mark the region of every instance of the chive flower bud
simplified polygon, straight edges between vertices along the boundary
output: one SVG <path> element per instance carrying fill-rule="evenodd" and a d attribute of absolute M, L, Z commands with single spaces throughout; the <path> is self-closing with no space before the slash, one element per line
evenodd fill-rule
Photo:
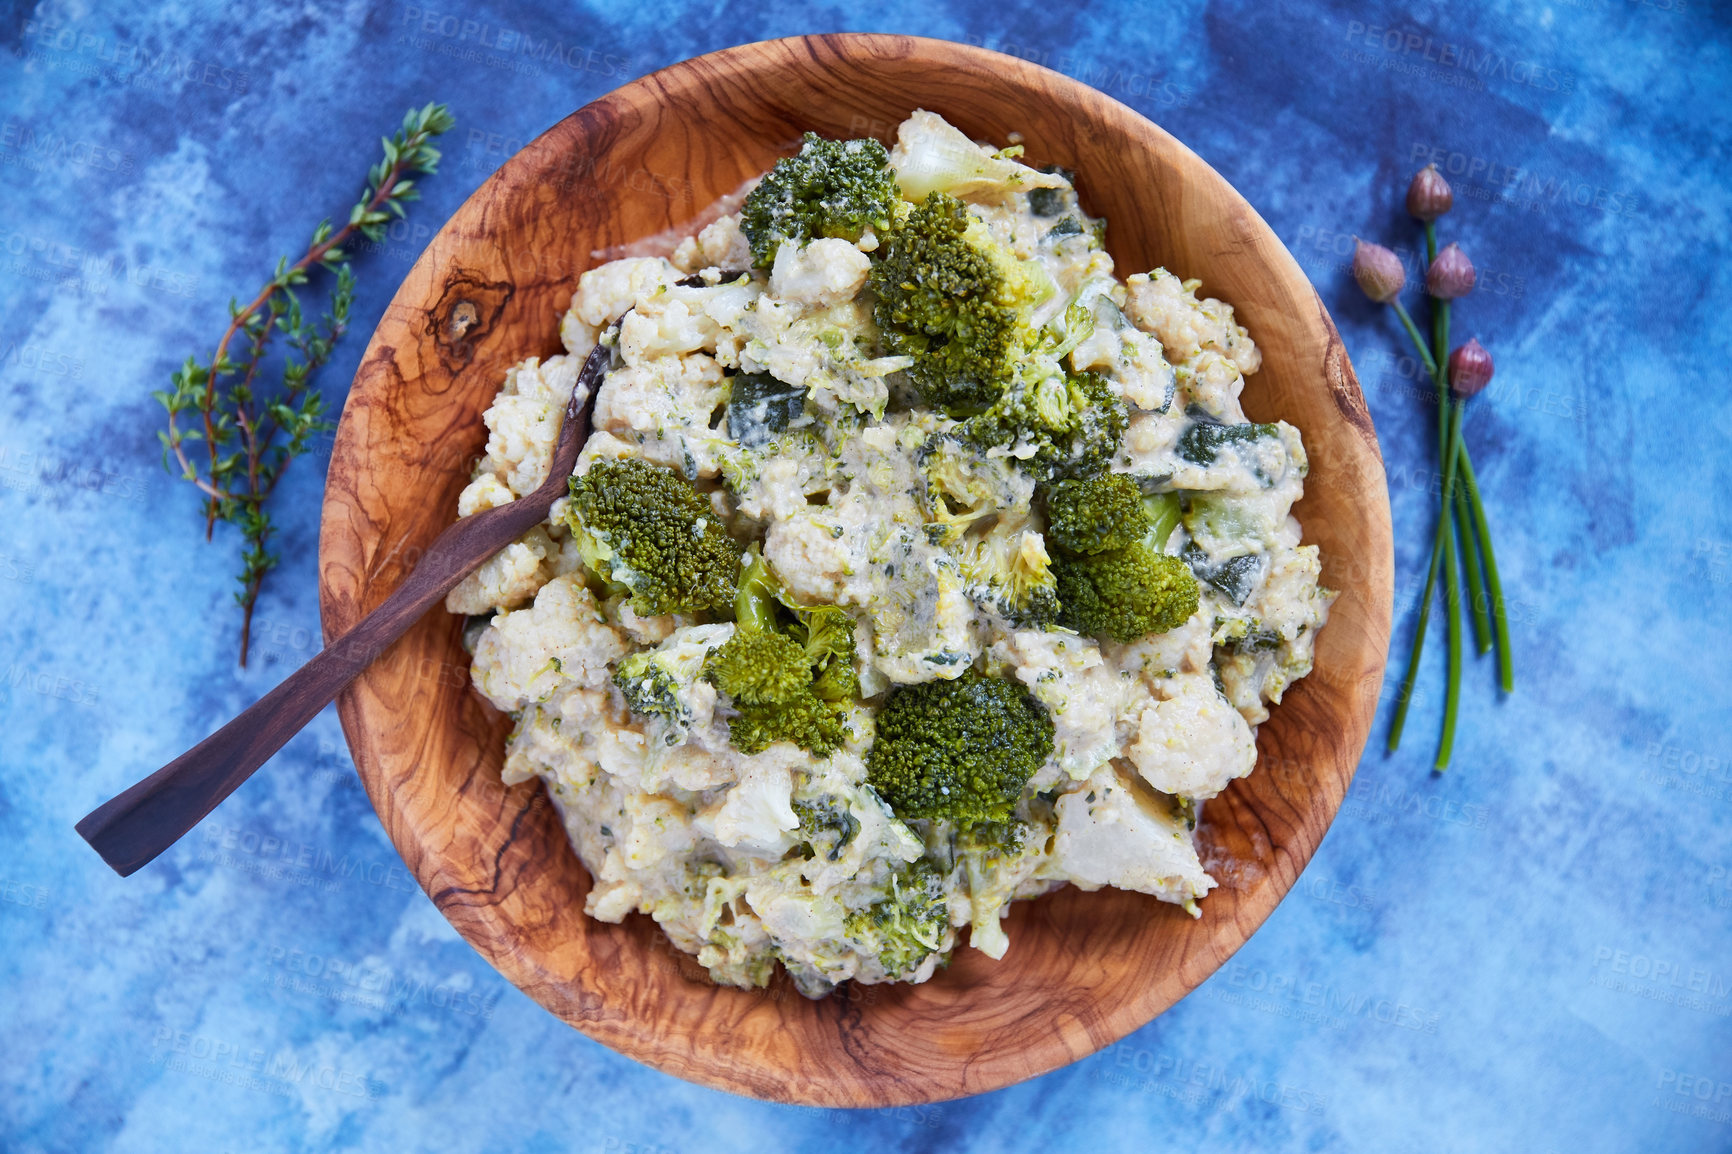
<path fill-rule="evenodd" d="M 1450 211 L 1453 205 L 1453 193 L 1449 184 L 1433 164 L 1416 173 L 1410 184 L 1406 200 L 1407 211 L 1412 217 L 1425 222 L 1431 222 Z"/>
<path fill-rule="evenodd" d="M 1442 300 L 1452 300 L 1466 295 L 1471 292 L 1475 284 L 1476 272 L 1471 261 L 1456 243 L 1451 243 L 1439 252 L 1428 268 L 1426 276 L 1426 290 L 1430 296 Z"/>
<path fill-rule="evenodd" d="M 1456 399 L 1464 401 L 1476 395 L 1485 388 L 1493 376 L 1494 368 L 1493 360 L 1487 351 L 1475 338 L 1456 348 L 1449 356 L 1447 370 L 1448 381 L 1451 393 Z"/>
<path fill-rule="evenodd" d="M 1351 272 L 1359 286 L 1372 301 L 1380 303 L 1388 303 L 1396 299 L 1406 283 L 1405 269 L 1399 257 L 1390 249 L 1355 238 L 1356 246 Z"/>

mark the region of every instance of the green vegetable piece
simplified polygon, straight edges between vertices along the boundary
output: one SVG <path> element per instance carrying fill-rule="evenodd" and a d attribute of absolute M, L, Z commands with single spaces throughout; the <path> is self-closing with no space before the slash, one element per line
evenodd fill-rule
<path fill-rule="evenodd" d="M 961 824 L 1008 820 L 1027 782 L 1052 753 L 1054 728 L 1047 709 L 1013 681 L 980 675 L 972 670 L 953 680 L 929 682 L 895 689 L 877 719 L 877 735 L 868 755 L 868 781 L 899 817 L 910 818 L 942 818 Z"/>
<path fill-rule="evenodd" d="M 892 874 L 886 897 L 848 916 L 844 924 L 846 932 L 879 960 L 881 967 L 894 979 L 913 973 L 938 950 L 949 924 L 943 876 L 931 862 L 923 858 Z"/>
<path fill-rule="evenodd" d="M 812 675 L 812 690 L 820 698 L 829 701 L 848 701 L 859 695 L 859 684 L 855 665 L 854 620 L 846 611 L 834 606 L 822 606 L 810 609 L 795 609 L 800 621 L 795 631 L 801 641 Z"/>
<path fill-rule="evenodd" d="M 1038 188 L 1029 191 L 1030 210 L 1036 217 L 1049 218 L 1056 216 L 1064 210 L 1065 204 L 1063 190 L 1052 188 Z"/>
<path fill-rule="evenodd" d="M 1196 420 L 1181 433 L 1176 446 L 1179 457 L 1193 464 L 1207 466 L 1214 463 L 1222 447 L 1234 444 L 1246 444 L 1263 437 L 1277 437 L 1279 433 L 1277 425 L 1248 423 L 1227 425 L 1205 420 Z"/>
<path fill-rule="evenodd" d="M 731 698 L 740 716 L 730 721 L 730 742 L 744 753 L 756 753 L 779 741 L 789 741 L 822 757 L 828 757 L 848 738 L 843 702 L 858 694 L 852 663 L 852 621 L 843 610 L 827 607 L 806 611 L 793 636 L 777 629 L 777 583 L 755 547 L 748 555 L 735 603 L 737 628 L 732 638 L 705 657 L 703 676 Z M 832 668 L 841 644 L 848 646 L 847 672 Z M 829 615 L 837 614 L 848 623 L 844 627 Z M 833 698 L 820 697 L 819 690 L 837 695 Z"/>
<path fill-rule="evenodd" d="M 1048 489 L 1047 498 L 1049 529 L 1046 537 L 1059 548 L 1076 554 L 1093 554 L 1126 547 L 1141 539 L 1151 526 L 1144 510 L 1144 497 L 1135 483 L 1123 474 L 1108 473 L 1097 477 L 1059 480 Z"/>
<path fill-rule="evenodd" d="M 1217 563 L 1211 561 L 1207 553 L 1193 541 L 1187 543 L 1181 553 L 1181 557 L 1196 577 L 1217 590 L 1235 606 L 1242 605 L 1260 580 L 1267 559 L 1261 554 L 1245 554 L 1229 558 Z"/>
<path fill-rule="evenodd" d="M 679 692 L 679 681 L 655 659 L 660 655 L 652 649 L 630 655 L 619 663 L 612 678 L 632 712 L 647 717 L 660 717 L 679 727 L 689 724 L 690 713 Z"/>
<path fill-rule="evenodd" d="M 958 431 L 962 438 L 984 450 L 1019 447 L 1034 449 L 1030 455 L 1017 454 L 1017 465 L 1036 480 L 1046 481 L 1056 476 L 1088 476 L 1105 472 L 1118 451 L 1130 417 L 1123 401 L 1114 393 L 1105 378 L 1091 371 L 1035 384 L 1020 381 L 987 411 L 963 422 Z"/>
<path fill-rule="evenodd" d="M 971 595 L 1017 629 L 1043 629 L 1058 619 L 1059 605 L 1056 584 L 1049 563 L 1043 564 L 1019 548 L 986 548 L 996 543 L 995 539 L 989 538 L 976 555 L 978 559 L 994 563 L 998 566 L 990 571 L 984 590 L 971 590 Z"/>
<path fill-rule="evenodd" d="M 1163 549 L 1172 531 L 1183 519 L 1183 508 L 1179 493 L 1165 493 L 1146 496 L 1143 501 L 1143 513 L 1149 525 L 1146 541 L 1157 551 Z"/>
<path fill-rule="evenodd" d="M 1065 216 L 1046 233 L 1046 239 L 1053 241 L 1061 240 L 1070 236 L 1083 235 L 1084 229 L 1080 222 L 1073 216 Z"/>
<path fill-rule="evenodd" d="M 960 831 L 957 840 L 957 846 L 961 851 L 974 857 L 983 864 L 993 864 L 1001 860 L 1019 855 L 1024 848 L 1025 834 L 1029 826 L 1016 820 L 977 823 Z"/>
<path fill-rule="evenodd" d="M 739 374 L 731 379 L 731 390 L 726 410 L 729 436 L 745 448 L 760 448 L 804 415 L 807 388 L 791 386 L 766 373 Z"/>
<path fill-rule="evenodd" d="M 869 227 L 879 231 L 889 227 L 900 192 L 885 148 L 877 139 L 826 140 L 808 131 L 797 155 L 780 160 L 747 197 L 742 210 L 741 228 L 750 245 L 755 266 L 765 268 L 772 266 L 777 249 L 784 243 L 804 244 L 817 237 L 837 237 L 856 241 Z"/>
<path fill-rule="evenodd" d="M 1058 215 L 1065 210 L 1067 190 L 1058 188 L 1038 188 L 1030 190 L 1028 195 L 1030 210 L 1037 217 L 1050 218 Z M 1059 175 L 1074 186 L 1076 174 L 1072 170 L 1055 165 L 1050 165 L 1039 168 L 1042 173 Z"/>
<path fill-rule="evenodd" d="M 638 459 L 596 461 L 584 476 L 571 478 L 567 523 L 576 538 L 584 563 L 603 580 L 619 585 L 631 594 L 633 610 L 644 616 L 724 610 L 734 602 L 742 552 L 706 500 L 673 470 Z"/>
<path fill-rule="evenodd" d="M 780 586 L 755 543 L 743 556 L 743 570 L 739 578 L 735 603 L 735 618 L 741 629 L 773 630 L 777 623 L 776 616 Z"/>
<path fill-rule="evenodd" d="M 808 690 L 793 700 L 768 706 L 737 705 L 740 716 L 730 722 L 729 742 L 745 754 L 755 754 L 778 742 L 787 741 L 822 758 L 830 756 L 843 744 L 849 733 L 843 713 L 830 703 L 818 698 Z"/>
<path fill-rule="evenodd" d="M 811 690 L 811 675 L 804 649 L 794 640 L 778 632 L 739 628 L 726 643 L 709 654 L 704 663 L 704 676 L 742 706 L 784 705 L 795 702 Z"/>
<path fill-rule="evenodd" d="M 956 415 L 982 411 L 1000 395 L 1034 336 L 1029 327 L 1030 309 L 1052 291 L 1051 281 L 1033 263 L 1020 261 L 992 240 L 986 227 L 955 198 L 934 191 L 887 235 L 870 272 L 870 285 L 877 299 L 874 314 L 890 352 L 915 358 L 907 376 L 928 404 Z"/>
<path fill-rule="evenodd" d="M 1147 634 L 1169 631 L 1187 621 L 1200 604 L 1196 578 L 1183 560 L 1157 552 L 1141 541 L 1128 547 L 1085 556 L 1058 554 L 1053 563 L 1061 605 L 1060 623 L 1083 634 L 1129 643 Z"/>
<path fill-rule="evenodd" d="M 1225 621 L 1216 619 L 1215 644 L 1234 654 L 1248 654 L 1278 649 L 1282 639 L 1279 633 L 1257 618 L 1238 618 Z"/>
<path fill-rule="evenodd" d="M 807 801 L 793 800 L 792 807 L 799 820 L 801 833 L 814 850 L 821 849 L 820 841 L 831 843 L 825 854 L 826 861 L 837 862 L 847 847 L 859 833 L 860 823 L 845 801 L 832 795 L 820 799 Z"/>

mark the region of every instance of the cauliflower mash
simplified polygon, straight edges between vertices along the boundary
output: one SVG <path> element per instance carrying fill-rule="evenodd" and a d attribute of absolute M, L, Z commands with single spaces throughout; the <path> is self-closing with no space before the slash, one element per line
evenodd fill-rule
<path fill-rule="evenodd" d="M 449 611 L 470 617 L 475 688 L 513 718 L 504 781 L 543 779 L 594 882 L 585 909 L 605 922 L 644 912 L 723 984 L 763 986 L 779 962 L 808 997 L 845 982 L 926 981 L 959 937 L 996 959 L 1011 945 L 999 924 L 1011 902 L 1069 885 L 1134 889 L 1190 910 L 1213 886 L 1193 841 L 1204 803 L 1256 765 L 1255 728 L 1310 664 L 1333 594 L 1319 587 L 1320 558 L 1290 513 L 1308 468 L 1298 429 L 1246 421 L 1238 397 L 1261 355 L 1229 306 L 1162 268 L 1119 279 L 1103 243 L 1105 223 L 1084 214 L 1068 173 L 1025 166 L 1018 150 L 976 145 L 936 115 L 917 111 L 888 152 L 874 141 L 808 141 L 729 212 L 663 255 L 614 260 L 584 273 L 559 327 L 566 353 L 515 365 L 487 414 L 487 453 L 458 503 L 462 517 L 523 497 L 543 482 L 579 367 L 599 341 L 613 350 L 568 499 L 450 593 Z"/>

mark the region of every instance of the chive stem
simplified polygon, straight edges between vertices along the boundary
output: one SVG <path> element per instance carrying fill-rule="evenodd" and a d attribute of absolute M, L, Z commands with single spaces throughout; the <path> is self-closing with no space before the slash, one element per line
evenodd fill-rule
<path fill-rule="evenodd" d="M 1485 584 L 1476 543 L 1471 502 L 1458 474 L 1453 503 L 1457 522 L 1456 531 L 1464 572 L 1464 590 L 1473 627 L 1473 635 L 1476 654 L 1483 655 L 1492 649 L 1493 641 L 1490 614 L 1490 599 Z"/>
<path fill-rule="evenodd" d="M 1387 752 L 1395 752 L 1399 747 L 1407 713 L 1410 706 L 1426 635 L 1440 557 L 1443 526 L 1440 520 L 1427 571 L 1427 577 L 1420 601 L 1420 611 L 1407 667 L 1398 696 L 1396 709 L 1391 725 L 1386 747 Z"/>
<path fill-rule="evenodd" d="M 1443 528 L 1441 564 L 1444 570 L 1447 669 L 1444 716 L 1434 768 L 1440 771 L 1448 767 L 1459 708 L 1461 664 L 1461 601 L 1460 578 L 1454 540 L 1453 496 L 1456 455 L 1455 447 L 1460 438 L 1461 405 L 1451 403 L 1446 371 L 1451 311 L 1449 301 L 1433 299 L 1434 375 L 1439 407 L 1439 461 L 1445 471 L 1440 493 L 1438 515 Z M 1427 222 L 1428 254 L 1435 255 L 1435 229 Z"/>
<path fill-rule="evenodd" d="M 1408 334 L 1419 351 L 1423 365 L 1427 374 L 1435 378 L 1437 374 L 1437 365 L 1426 342 L 1419 332 L 1411 317 L 1399 301 L 1393 299 L 1390 303 Z"/>
<path fill-rule="evenodd" d="M 1417 676 L 1441 559 L 1444 555 L 1445 536 L 1449 523 L 1447 518 L 1440 517 L 1435 530 L 1433 547 L 1428 565 L 1426 581 L 1420 601 L 1420 610 L 1412 649 L 1400 692 L 1386 747 L 1391 753 L 1398 749 Z M 1453 482 L 1455 458 L 1451 458 L 1445 467 L 1445 485 Z"/>
<path fill-rule="evenodd" d="M 1461 595 L 1453 539 L 1454 521 L 1449 494 L 1453 488 L 1456 457 L 1451 453 L 1445 471 L 1445 498 L 1439 515 L 1444 529 L 1442 563 L 1445 567 L 1445 596 L 1447 647 L 1447 675 L 1444 716 L 1434 768 L 1439 772 L 1447 768 L 1451 757 L 1459 707 L 1461 677 L 1462 619 Z M 1448 435 L 1451 446 L 1459 439 L 1462 407 L 1458 404 L 1452 410 Z"/>
<path fill-rule="evenodd" d="M 1505 602 L 1491 534 L 1478 487 L 1477 480 L 1465 442 L 1458 441 L 1457 447 L 1461 478 L 1473 512 L 1476 530 L 1484 555 L 1486 585 L 1490 598 L 1499 670 L 1499 681 L 1502 691 L 1513 692 L 1513 667 Z"/>

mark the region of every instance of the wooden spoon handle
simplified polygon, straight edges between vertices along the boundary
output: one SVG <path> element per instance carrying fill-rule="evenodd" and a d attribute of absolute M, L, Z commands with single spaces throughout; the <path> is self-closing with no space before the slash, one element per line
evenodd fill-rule
<path fill-rule="evenodd" d="M 245 711 L 183 755 L 88 814 L 75 829 L 120 876 L 128 876 L 174 844 L 298 732 L 357 675 L 484 559 L 492 555 L 546 515 L 546 505 L 526 499 L 457 521 L 434 540 L 418 566 L 389 597 L 345 635 L 320 652 Z"/>
<path fill-rule="evenodd" d="M 245 711 L 183 755 L 83 817 L 76 830 L 120 876 L 129 876 L 177 841 L 262 765 L 379 655 L 478 566 L 545 518 L 555 499 L 562 494 L 588 432 L 589 414 L 603 372 L 611 360 L 611 341 L 592 348 L 578 374 L 545 483 L 523 498 L 458 520 L 435 538 L 414 570 L 379 606 Z"/>

